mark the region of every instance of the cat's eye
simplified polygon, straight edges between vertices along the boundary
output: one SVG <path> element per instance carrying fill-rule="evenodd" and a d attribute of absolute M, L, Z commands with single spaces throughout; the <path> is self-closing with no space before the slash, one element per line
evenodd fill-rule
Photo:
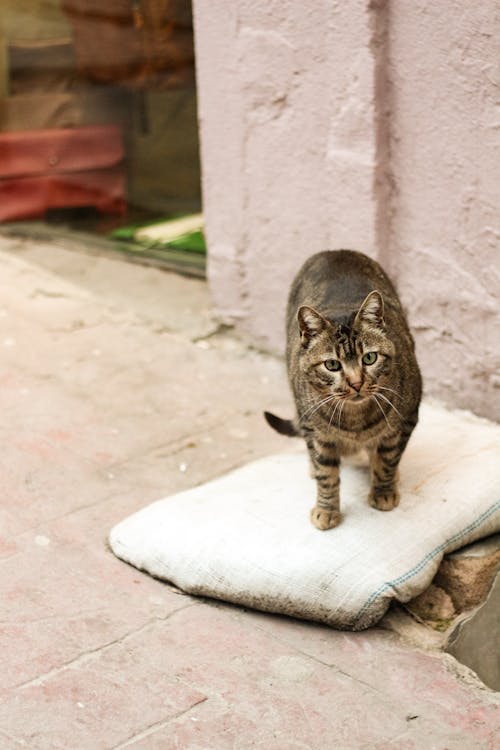
<path fill-rule="evenodd" d="M 370 365 L 374 364 L 377 359 L 378 355 L 376 352 L 369 352 L 365 354 L 364 354 L 362 358 L 362 362 L 366 365 Z"/>
<path fill-rule="evenodd" d="M 335 359 L 329 359 L 324 361 L 324 366 L 325 366 L 327 370 L 334 372 L 338 371 L 342 368 L 340 361 Z"/>

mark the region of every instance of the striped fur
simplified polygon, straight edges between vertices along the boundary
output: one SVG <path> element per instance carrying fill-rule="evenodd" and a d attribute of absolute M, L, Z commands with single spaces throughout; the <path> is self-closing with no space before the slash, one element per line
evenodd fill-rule
<path fill-rule="evenodd" d="M 307 260 L 291 285 L 287 311 L 287 362 L 290 384 L 295 400 L 297 413 L 294 422 L 266 413 L 266 419 L 273 428 L 284 434 L 303 436 L 310 455 L 312 472 L 317 484 L 317 500 L 311 512 L 312 523 L 319 529 L 330 529 L 340 522 L 340 457 L 366 449 L 370 455 L 371 471 L 370 505 L 380 510 L 390 510 L 398 505 L 397 472 L 399 461 L 417 421 L 421 392 L 421 380 L 412 338 L 399 300 L 393 285 L 379 264 L 360 253 L 346 250 L 320 252 Z"/>

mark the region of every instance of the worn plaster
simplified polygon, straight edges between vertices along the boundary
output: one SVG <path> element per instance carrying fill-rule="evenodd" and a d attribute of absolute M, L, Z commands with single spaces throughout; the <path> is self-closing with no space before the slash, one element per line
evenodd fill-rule
<path fill-rule="evenodd" d="M 498 95 L 500 80 L 500 17 L 497 4 L 491 0 L 478 4 L 450 2 L 438 4 L 421 0 L 415 3 L 391 3 L 389 31 L 389 75 L 391 82 L 391 131 L 390 152 L 391 168 L 397 189 L 391 226 L 390 253 L 394 257 L 399 287 L 409 309 L 428 390 L 459 406 L 471 407 L 488 417 L 500 418 L 500 362 L 498 344 L 500 340 L 500 268 L 499 179 L 500 149 Z"/>
<path fill-rule="evenodd" d="M 279 353 L 284 349 L 284 308 L 289 283 L 304 258 L 325 248 L 351 247 L 378 257 L 397 282 L 415 332 L 427 393 L 488 416 L 500 418 L 498 341 L 500 337 L 498 306 L 500 300 L 498 198 L 498 168 L 500 149 L 498 108 L 500 19 L 494 0 L 473 4 L 419 0 L 413 3 L 356 0 L 346 3 L 259 2 L 220 0 L 214 4 L 194 0 L 204 205 L 209 253 L 209 279 L 217 313 L 224 322 L 233 323 L 257 345 Z"/>

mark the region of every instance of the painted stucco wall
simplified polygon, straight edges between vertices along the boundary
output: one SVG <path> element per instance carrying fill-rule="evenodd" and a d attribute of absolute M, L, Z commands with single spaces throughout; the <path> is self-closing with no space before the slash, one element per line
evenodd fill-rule
<path fill-rule="evenodd" d="M 500 419 L 500 6 L 496 0 L 473 3 L 453 1 L 437 2 L 393 2 L 391 7 L 389 48 L 390 64 L 390 165 L 394 181 L 390 244 L 398 286 L 411 313 L 427 390 L 446 399 L 450 403 L 472 408 L 483 415 Z"/>
<path fill-rule="evenodd" d="M 320 249 L 348 247 L 364 251 L 382 262 L 398 285 L 416 337 L 427 392 L 491 417 L 500 417 L 499 341 L 500 255 L 498 208 L 500 193 L 500 112 L 496 108 L 500 87 L 500 18 L 495 0 L 475 4 L 450 0 L 411 0 L 334 2 L 289 0 L 194 0 L 194 6 L 204 206 L 209 254 L 209 282 L 220 320 L 234 325 L 258 346 L 281 353 L 284 347 L 284 309 L 289 282 L 304 259 Z"/>

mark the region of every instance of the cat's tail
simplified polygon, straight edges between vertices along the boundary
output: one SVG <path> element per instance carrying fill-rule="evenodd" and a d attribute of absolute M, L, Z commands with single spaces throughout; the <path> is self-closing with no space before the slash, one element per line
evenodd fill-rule
<path fill-rule="evenodd" d="M 299 436 L 299 432 L 295 423 L 291 420 L 285 420 L 269 412 L 265 411 L 264 416 L 268 424 L 279 433 L 287 436 L 294 437 Z"/>

